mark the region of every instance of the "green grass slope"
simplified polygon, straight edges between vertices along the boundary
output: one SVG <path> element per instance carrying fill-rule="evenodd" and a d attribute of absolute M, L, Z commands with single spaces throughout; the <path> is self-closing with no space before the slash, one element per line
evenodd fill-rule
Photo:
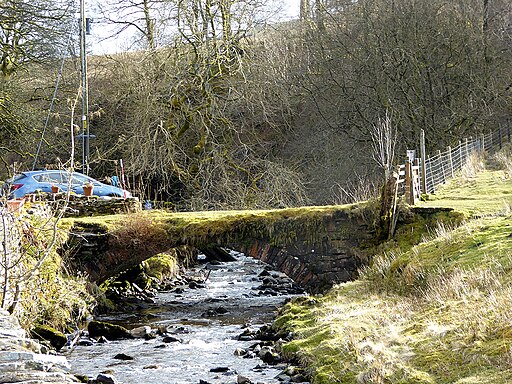
<path fill-rule="evenodd" d="M 283 346 L 284 353 L 309 367 L 314 383 L 449 383 L 464 384 L 512 382 L 512 219 L 510 211 L 512 200 L 512 181 L 505 171 L 490 170 L 457 177 L 420 205 L 451 207 L 463 213 L 467 219 L 454 229 L 440 224 L 436 230 L 425 233 L 422 242 L 406 249 L 391 245 L 374 259 L 372 265 L 362 270 L 359 281 L 338 285 L 322 297 L 299 299 L 287 305 L 274 325 L 294 332 L 295 340 Z"/>

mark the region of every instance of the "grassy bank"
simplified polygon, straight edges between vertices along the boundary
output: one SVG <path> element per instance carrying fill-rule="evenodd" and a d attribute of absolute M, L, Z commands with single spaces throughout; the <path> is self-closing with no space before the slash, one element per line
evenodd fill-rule
<path fill-rule="evenodd" d="M 88 315 L 94 304 L 94 299 L 88 291 L 86 277 L 82 274 L 76 274 L 68 269 L 66 255 L 60 255 L 59 250 L 67 239 L 69 226 L 59 224 L 54 216 L 40 214 L 16 214 L 12 215 L 4 213 L 1 233 L 3 246 L 0 264 L 0 295 L 2 308 L 7 310 L 15 315 L 24 329 L 29 330 L 39 324 L 52 327 L 61 330 L 66 330 L 75 326 Z"/>
<path fill-rule="evenodd" d="M 467 172 L 443 187 L 421 205 L 451 207 L 463 213 L 466 219 L 461 225 L 453 228 L 440 224 L 436 230 L 424 233 L 422 242 L 414 246 L 398 248 L 397 243 L 388 244 L 386 251 L 375 257 L 372 265 L 364 269 L 358 281 L 337 286 L 322 297 L 302 299 L 288 304 L 276 322 L 276 327 L 286 328 L 294 333 L 295 340 L 284 346 L 285 353 L 307 365 L 315 383 L 512 383 L 512 277 L 512 223 L 510 209 L 512 202 L 512 180 L 505 170 L 484 170 L 477 172 Z"/>

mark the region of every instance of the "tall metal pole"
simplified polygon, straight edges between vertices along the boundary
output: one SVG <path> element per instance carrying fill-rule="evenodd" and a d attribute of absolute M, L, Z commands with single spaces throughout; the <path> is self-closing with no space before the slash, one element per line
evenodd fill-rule
<path fill-rule="evenodd" d="M 86 45 L 86 28 L 85 5 L 85 0 L 80 0 L 80 46 L 81 68 L 82 107 L 82 116 L 81 120 L 82 124 L 81 128 L 82 132 L 82 172 L 88 175 L 89 173 L 89 135 L 88 112 L 88 91 Z"/>

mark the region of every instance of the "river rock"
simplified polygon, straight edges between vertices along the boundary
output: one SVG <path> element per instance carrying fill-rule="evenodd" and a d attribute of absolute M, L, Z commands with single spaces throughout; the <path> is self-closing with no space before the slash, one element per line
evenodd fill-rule
<path fill-rule="evenodd" d="M 174 334 L 188 334 L 191 332 L 189 328 L 181 326 L 180 327 L 176 327 L 178 328 L 168 330 L 169 333 Z"/>
<path fill-rule="evenodd" d="M 144 370 L 157 369 L 161 369 L 161 366 L 157 364 L 151 364 L 153 365 L 144 366 L 143 368 Z"/>
<path fill-rule="evenodd" d="M 94 381 L 94 384 L 118 384 L 118 383 L 117 379 L 113 376 L 108 374 L 99 374 Z"/>
<path fill-rule="evenodd" d="M 140 327 L 134 328 L 129 331 L 131 335 L 135 338 L 147 338 L 152 332 L 152 328 L 149 326 L 142 326 Z"/>
<path fill-rule="evenodd" d="M 290 376 L 283 373 L 281 373 L 276 377 L 280 382 L 287 383 L 291 383 L 291 378 Z"/>
<path fill-rule="evenodd" d="M 202 314 L 202 317 L 214 317 L 228 313 L 228 310 L 224 307 L 220 306 L 216 308 L 211 308 Z"/>
<path fill-rule="evenodd" d="M 175 342 L 182 343 L 182 340 L 178 338 L 171 336 L 166 336 L 161 340 L 165 343 L 173 343 Z"/>
<path fill-rule="evenodd" d="M 250 379 L 244 376 L 240 375 L 238 375 L 237 378 L 237 384 L 250 384 L 253 382 Z"/>
<path fill-rule="evenodd" d="M 67 337 L 61 332 L 49 326 L 45 325 L 38 325 L 30 332 L 32 337 L 36 338 L 36 339 L 49 342 L 54 349 L 59 350 L 67 343 Z"/>
<path fill-rule="evenodd" d="M 121 326 L 104 322 L 96 321 L 91 321 L 88 325 L 88 331 L 90 337 L 99 337 L 103 336 L 110 340 L 125 339 L 129 339 L 133 338 L 130 332 L 125 328 Z"/>
<path fill-rule="evenodd" d="M 289 341 L 291 337 L 290 333 L 286 331 L 282 331 L 276 332 L 271 326 L 265 325 L 264 324 L 257 332 L 256 338 L 263 341 L 277 341 L 281 339 Z"/>
<path fill-rule="evenodd" d="M 272 347 L 268 346 L 264 346 L 258 354 L 262 361 L 268 364 L 276 364 L 280 362 L 281 360 L 280 356 L 274 351 Z"/>
<path fill-rule="evenodd" d="M 62 384 L 67 383 L 77 382 L 77 378 L 69 373 L 69 365 L 65 356 L 52 355 L 41 353 L 44 349 L 38 346 L 37 342 L 26 338 L 26 334 L 17 321 L 4 310 L 0 310 L 0 383 Z"/>
<path fill-rule="evenodd" d="M 88 337 L 82 337 L 78 340 L 77 345 L 84 346 L 91 346 L 95 344 L 95 341 L 91 339 Z M 103 337 L 99 337 L 98 342 L 103 339 L 107 340 Z"/>
<path fill-rule="evenodd" d="M 195 289 L 204 288 L 207 287 L 203 284 L 199 283 L 195 281 L 190 281 L 188 285 L 190 289 Z"/>
<path fill-rule="evenodd" d="M 238 340 L 241 341 L 250 341 L 255 339 L 256 337 L 256 332 L 251 330 L 247 328 L 238 336 Z"/>
<path fill-rule="evenodd" d="M 227 367 L 214 367 L 216 368 L 212 368 L 211 367 L 210 372 L 219 373 L 228 372 L 229 370 L 229 368 Z"/>
<path fill-rule="evenodd" d="M 118 353 L 120 354 L 116 354 L 113 358 L 117 360 L 123 360 L 125 361 L 134 360 L 134 357 L 127 355 L 123 353 Z"/>

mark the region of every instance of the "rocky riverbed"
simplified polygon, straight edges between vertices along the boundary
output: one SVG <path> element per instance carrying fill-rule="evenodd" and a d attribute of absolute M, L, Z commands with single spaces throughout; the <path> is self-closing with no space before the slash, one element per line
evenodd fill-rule
<path fill-rule="evenodd" d="M 254 260 L 238 254 L 236 262 L 207 264 L 195 272 L 195 277 L 183 278 L 152 299 L 127 306 L 125 312 L 97 319 L 120 324 L 114 326 L 116 332 L 105 333 L 102 321 L 91 322 L 87 331 L 69 338 L 68 346 L 62 348 L 63 356 L 47 346 L 29 338 L 14 318 L 0 309 L 0 383 L 42 384 L 84 382 L 91 384 L 147 384 L 151 383 L 174 384 L 241 384 L 308 383 L 303 371 L 284 362 L 280 353 L 280 347 L 290 336 L 286 334 L 276 334 L 268 324 L 284 301 L 300 292 L 290 279 Z"/>
<path fill-rule="evenodd" d="M 272 384 L 298 382 L 307 382 L 301 370 L 287 365 L 280 356 L 280 346 L 289 335 L 275 335 L 268 325 L 286 299 L 296 295 L 299 291 L 292 281 L 284 275 L 271 270 L 255 260 L 236 254 L 237 261 L 226 263 L 210 263 L 192 272 L 205 277 L 204 281 L 184 279 L 179 285 L 170 286 L 168 291 L 157 294 L 152 301 L 130 306 L 128 311 L 110 316 L 104 316 L 96 320 L 123 325 L 129 332 L 117 340 L 97 332 L 98 324 L 89 328 L 90 334 L 84 334 L 68 357 L 75 373 L 95 378 L 99 374 L 112 374 L 120 383 L 129 384 L 196 384 L 259 383 Z"/>

